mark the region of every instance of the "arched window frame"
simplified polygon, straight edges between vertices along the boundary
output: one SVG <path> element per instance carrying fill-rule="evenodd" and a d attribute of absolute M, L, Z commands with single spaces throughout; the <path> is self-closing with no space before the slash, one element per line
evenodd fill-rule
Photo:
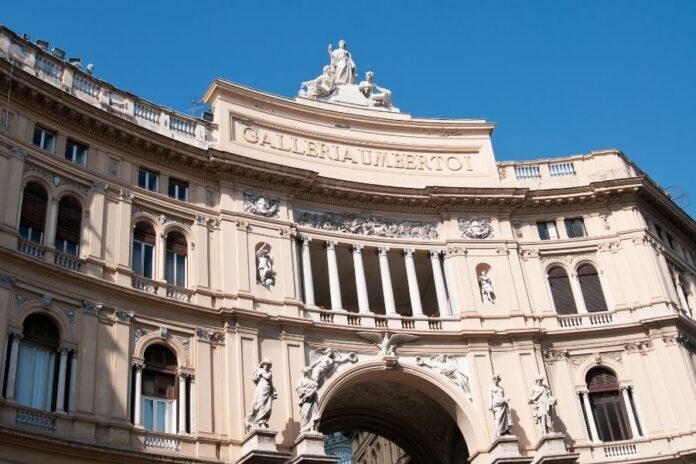
<path fill-rule="evenodd" d="M 544 272 L 547 290 L 551 306 L 556 314 L 561 315 L 566 315 L 577 314 L 581 312 L 581 308 L 578 304 L 577 291 L 573 282 L 572 273 L 568 271 L 567 267 L 556 261 L 551 262 L 545 267 Z M 559 313 L 554 296 L 550 279 L 550 273 L 557 268 L 562 269 L 565 273 L 569 283 L 573 302 L 575 306 L 575 312 L 573 313 L 563 314 Z"/>
<path fill-rule="evenodd" d="M 56 224 L 53 242 L 56 250 L 62 253 L 67 254 L 61 247 L 58 241 L 58 224 L 60 212 L 60 204 L 63 199 L 67 197 L 71 197 L 79 204 L 80 208 L 79 238 L 77 242 L 77 252 L 74 256 L 78 257 L 82 256 L 84 238 L 85 220 L 88 210 L 87 203 L 84 197 L 74 190 L 66 188 L 59 190 L 56 194 L 57 201 L 55 222 Z"/>
<path fill-rule="evenodd" d="M 20 203 L 17 213 L 17 231 L 22 235 L 25 240 L 29 240 L 42 245 L 46 246 L 48 238 L 48 226 L 50 221 L 51 207 L 51 200 L 53 197 L 53 189 L 43 178 L 33 175 L 29 175 L 24 178 L 21 192 Z M 43 220 L 43 229 L 41 233 L 40 241 L 35 241 L 30 238 L 26 239 L 22 233 L 22 212 L 24 207 L 25 197 L 25 191 L 30 183 L 35 183 L 41 186 L 46 193 L 46 199 L 45 212 Z"/>
<path fill-rule="evenodd" d="M 158 232 L 159 227 L 157 221 L 149 215 L 143 214 L 134 216 L 132 222 L 130 242 L 130 265 L 133 273 L 145 278 L 154 280 L 158 279 L 159 269 L 157 256 L 159 248 L 158 238 L 160 235 Z M 138 256 L 138 247 L 143 247 L 140 252 L 145 260 L 145 246 L 151 246 L 151 272 L 149 276 L 145 275 L 145 269 L 144 266 L 141 274 L 137 272 L 136 260 Z M 145 223 L 152 228 L 154 235 L 154 241 L 151 245 L 140 240 L 136 240 L 135 235 L 136 228 L 139 223 Z"/>
<path fill-rule="evenodd" d="M 162 233 L 163 241 L 163 260 L 162 265 L 163 273 L 163 277 L 170 285 L 174 285 L 185 288 L 189 286 L 189 271 L 191 259 L 190 260 L 192 250 L 190 233 L 177 225 L 170 225 L 163 228 Z M 181 254 L 172 251 L 168 249 L 168 244 L 169 236 L 174 233 L 179 233 L 186 242 L 186 255 L 183 256 L 183 262 L 180 258 Z M 178 274 L 179 266 L 183 265 L 183 282 L 178 283 L 176 278 L 173 283 L 169 281 L 172 280 L 168 274 L 170 267 L 170 259 L 174 259 L 174 264 L 175 274 Z M 170 258 L 171 254 L 176 254 L 176 257 Z"/>
<path fill-rule="evenodd" d="M 581 267 L 585 266 L 589 266 L 593 267 L 596 273 L 604 301 L 606 311 L 612 310 L 612 306 L 610 302 L 608 287 L 604 278 L 604 274 L 598 264 L 592 260 L 583 259 L 576 262 L 573 267 L 572 278 L 576 284 L 574 289 L 579 310 L 584 313 L 592 312 L 587 306 L 584 295 L 578 272 Z"/>
<path fill-rule="evenodd" d="M 134 348 L 135 354 L 132 358 L 131 381 L 131 417 L 134 425 L 142 427 L 144 423 L 143 416 L 143 396 L 142 392 L 143 372 L 146 368 L 145 359 L 145 353 L 148 348 L 154 345 L 159 345 L 171 351 L 175 356 L 177 365 L 175 374 L 177 392 L 176 405 L 173 409 L 174 413 L 174 427 L 164 433 L 181 434 L 193 433 L 195 409 L 195 376 L 191 361 L 183 345 L 174 338 L 163 338 L 161 328 L 159 333 L 153 332 L 140 339 Z"/>

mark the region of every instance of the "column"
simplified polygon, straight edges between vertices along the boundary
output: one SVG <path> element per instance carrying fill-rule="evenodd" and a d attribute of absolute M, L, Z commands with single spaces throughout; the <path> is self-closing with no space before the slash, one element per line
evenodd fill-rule
<path fill-rule="evenodd" d="M 422 317 L 423 315 L 422 307 L 415 266 L 413 255 L 414 251 L 413 249 L 404 249 L 404 257 L 406 268 L 409 293 L 412 311 L 414 317 Z"/>
<path fill-rule="evenodd" d="M 22 332 L 11 332 L 10 334 L 12 338 L 7 380 L 6 395 L 6 400 L 14 400 L 15 389 L 17 370 L 19 346 L 20 341 L 23 336 Z"/>
<path fill-rule="evenodd" d="M 56 411 L 60 413 L 65 413 L 65 406 L 64 402 L 66 381 L 67 365 L 68 348 L 62 347 L 58 350 L 60 354 L 59 361 L 59 365 L 57 389 L 56 398 Z"/>
<path fill-rule="evenodd" d="M 196 434 L 196 424 L 195 419 L 196 415 L 195 388 L 195 377 L 191 374 L 189 382 L 189 401 L 190 407 L 189 405 L 190 415 L 190 426 L 191 434 Z"/>
<path fill-rule="evenodd" d="M 71 357 L 70 382 L 69 386 L 68 407 L 68 411 L 70 414 L 74 414 L 76 410 L 75 404 L 76 400 L 77 376 L 78 351 L 73 349 Z"/>
<path fill-rule="evenodd" d="M 450 305 L 450 311 L 455 314 L 459 314 L 462 310 L 461 301 L 459 295 L 452 257 L 449 252 L 445 252 L 443 265 L 444 269 L 444 275 L 446 283 L 446 287 L 449 293 Z"/>
<path fill-rule="evenodd" d="M 326 241 L 326 252 L 327 258 L 330 290 L 331 306 L 333 310 L 342 309 L 342 303 L 340 289 L 340 283 L 335 249 L 336 243 L 335 241 Z"/>
<path fill-rule="evenodd" d="M 312 271 L 310 253 L 310 246 L 311 238 L 302 236 L 301 238 L 302 244 L 302 265 L 303 279 L 305 303 L 308 306 L 316 306 L 315 302 Z"/>
<path fill-rule="evenodd" d="M 600 442 L 599 438 L 594 417 L 590 403 L 589 398 L 589 394 L 587 390 L 582 390 L 578 392 L 583 402 L 584 408 L 586 413 L 587 419 L 590 430 L 590 440 L 593 442 Z"/>
<path fill-rule="evenodd" d="M 570 275 L 570 279 L 571 289 L 573 294 L 577 309 L 578 313 L 581 314 L 588 313 L 588 311 L 585 304 L 584 299 L 577 274 L 574 270 Z"/>
<path fill-rule="evenodd" d="M 49 201 L 45 234 L 44 241 L 45 245 L 51 248 L 55 248 L 55 237 L 57 221 L 58 207 L 58 198 L 54 197 L 49 199 Z"/>
<path fill-rule="evenodd" d="M 153 279 L 161 282 L 165 282 L 165 268 L 166 242 L 167 236 L 164 234 L 158 234 L 157 242 L 155 249 L 155 260 L 153 274 Z"/>
<path fill-rule="evenodd" d="M 144 365 L 140 363 L 136 362 L 132 364 L 135 368 L 135 383 L 134 406 L 134 426 L 141 426 L 142 424 L 141 414 L 142 402 L 142 372 Z"/>
<path fill-rule="evenodd" d="M 179 381 L 179 392 L 178 396 L 179 414 L 179 421 L 178 428 L 179 434 L 186 434 L 186 412 L 187 404 L 186 383 L 186 379 L 187 375 L 183 373 L 179 373 L 178 377 Z"/>
<path fill-rule="evenodd" d="M 380 272 L 386 315 L 397 315 L 389 266 L 388 261 L 388 252 L 389 248 L 385 247 L 379 247 L 378 249 Z"/>
<path fill-rule="evenodd" d="M 430 256 L 434 281 L 435 284 L 438 307 L 440 317 L 445 316 L 449 316 L 452 314 L 447 297 L 447 291 L 445 285 L 440 258 L 441 252 L 438 250 L 430 250 Z"/>
<path fill-rule="evenodd" d="M 353 252 L 354 272 L 355 272 L 356 285 L 358 300 L 359 312 L 363 314 L 368 314 L 370 313 L 368 296 L 365 275 L 362 254 L 363 245 L 355 244 L 352 246 Z"/>
<path fill-rule="evenodd" d="M 637 425 L 635 412 L 632 404 L 629 397 L 628 390 L 630 387 L 625 386 L 621 388 L 621 392 L 622 396 L 626 409 L 628 417 L 633 439 L 636 439 L 640 437 L 640 434 Z"/>

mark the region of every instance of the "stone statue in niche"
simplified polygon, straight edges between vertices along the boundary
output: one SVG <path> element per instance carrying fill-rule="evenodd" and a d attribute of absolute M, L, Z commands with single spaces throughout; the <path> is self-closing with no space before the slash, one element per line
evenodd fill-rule
<path fill-rule="evenodd" d="M 495 304 L 495 295 L 493 286 L 492 281 L 487 270 L 482 270 L 478 277 L 479 284 L 482 301 L 485 303 Z"/>
<path fill-rule="evenodd" d="M 492 238 L 493 236 L 493 230 L 490 219 L 481 219 L 475 218 L 469 219 L 459 218 L 458 220 L 461 236 L 465 238 L 479 239 Z"/>
<path fill-rule="evenodd" d="M 252 380 L 256 386 L 252 405 L 250 411 L 245 417 L 245 423 L 248 431 L 258 428 L 267 429 L 269 420 L 272 412 L 272 403 L 277 397 L 277 393 L 272 381 L 272 375 L 271 370 L 272 364 L 270 360 L 266 358 L 259 365 L 252 374 Z"/>
<path fill-rule="evenodd" d="M 279 199 L 251 193 L 245 192 L 243 194 L 243 204 L 245 212 L 266 217 L 279 217 Z"/>
<path fill-rule="evenodd" d="M 296 390 L 299 397 L 298 404 L 300 408 L 300 433 L 307 432 L 317 432 L 317 424 L 320 418 L 319 412 L 317 407 L 318 397 L 317 391 L 319 387 L 319 383 L 311 378 L 312 370 L 306 367 L 303 371 L 303 376 L 298 383 Z"/>
<path fill-rule="evenodd" d="M 333 67 L 327 64 L 323 69 L 323 73 L 319 76 L 312 80 L 303 82 L 301 84 L 301 88 L 299 92 L 299 96 L 312 98 L 325 97 L 330 95 L 335 91 L 336 85 Z"/>
<path fill-rule="evenodd" d="M 373 106 L 384 107 L 391 107 L 391 91 L 387 89 L 378 86 L 374 81 L 374 74 L 371 70 L 366 73 L 366 79 L 360 82 L 358 86 L 362 94 L 370 101 Z"/>
<path fill-rule="evenodd" d="M 432 355 L 426 360 L 419 356 L 416 357 L 416 365 L 437 369 L 440 373 L 448 378 L 462 389 L 462 390 L 470 400 L 472 399 L 469 378 L 458 368 L 455 356 L 453 355 L 437 354 L 439 355 Z"/>
<path fill-rule="evenodd" d="M 334 50 L 331 44 L 328 45 L 328 51 L 330 59 L 330 65 L 333 69 L 335 80 L 336 85 L 354 84 L 357 74 L 357 67 L 355 63 L 352 59 L 352 55 L 346 48 L 346 41 L 341 39 L 338 43 L 338 48 Z"/>
<path fill-rule="evenodd" d="M 556 398 L 552 395 L 548 386 L 544 385 L 543 381 L 544 379 L 542 375 L 537 375 L 534 379 L 534 383 L 529 398 L 529 402 L 532 406 L 534 419 L 541 429 L 542 435 L 546 435 L 554 432 L 553 419 L 553 410 L 557 402 Z"/>
<path fill-rule="evenodd" d="M 256 253 L 257 275 L 257 282 L 267 288 L 275 284 L 275 278 L 276 274 L 273 268 L 273 260 L 266 245 L 265 245 Z"/>
<path fill-rule="evenodd" d="M 493 383 L 490 388 L 489 401 L 489 410 L 493 413 L 496 432 L 496 438 L 505 435 L 511 434 L 512 420 L 509 404 L 510 398 L 506 397 L 504 389 L 499 385 L 501 378 L 499 374 L 494 374 L 492 381 Z"/>

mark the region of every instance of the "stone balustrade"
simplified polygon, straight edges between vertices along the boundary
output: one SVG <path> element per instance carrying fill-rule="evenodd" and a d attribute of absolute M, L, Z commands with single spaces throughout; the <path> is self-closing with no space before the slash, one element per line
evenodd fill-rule
<path fill-rule="evenodd" d="M 56 251 L 54 254 L 54 263 L 62 267 L 76 271 L 80 271 L 83 264 L 83 260 L 78 257 L 62 253 Z"/>
<path fill-rule="evenodd" d="M 44 259 L 46 251 L 46 247 L 38 243 L 20 238 L 19 237 L 17 244 L 17 248 L 20 252 L 39 259 Z"/>
<path fill-rule="evenodd" d="M 29 409 L 21 408 L 16 411 L 15 421 L 16 425 L 35 429 L 51 431 L 56 430 L 55 417 L 51 414 Z"/>
<path fill-rule="evenodd" d="M 149 432 L 145 434 L 143 443 L 146 448 L 157 449 L 173 452 L 180 452 L 181 443 L 180 439 L 169 435 Z"/>
<path fill-rule="evenodd" d="M 558 322 L 558 326 L 562 328 L 572 328 L 604 326 L 612 324 L 613 316 L 611 312 L 600 312 L 598 313 L 592 313 L 558 316 L 557 320 Z"/>
<path fill-rule="evenodd" d="M 568 187 L 586 185 L 593 182 L 638 176 L 637 168 L 618 151 L 612 150 L 607 150 L 571 157 L 530 161 L 508 162 L 498 162 L 498 168 L 501 184 L 507 187 L 523 186 L 528 187 L 537 187 L 541 185 L 546 188 Z"/>
<path fill-rule="evenodd" d="M 72 65 L 54 56 L 35 45 L 20 38 L 7 29 L 0 27 L 0 58 L 5 58 L 20 68 L 54 86 L 59 88 L 92 105 L 116 115 L 132 120 L 137 124 L 164 135 L 206 150 L 209 143 L 217 141 L 217 126 L 211 122 L 189 116 L 146 101 L 126 92 L 119 90 Z"/>
<path fill-rule="evenodd" d="M 146 278 L 139 276 L 132 276 L 132 287 L 138 290 L 145 292 L 154 294 L 158 294 L 159 290 L 160 284 L 159 282 Z"/>
<path fill-rule="evenodd" d="M 442 318 L 425 316 L 421 317 L 398 316 L 374 314 L 370 313 L 353 313 L 342 310 L 328 310 L 316 308 L 305 307 L 305 316 L 318 323 L 324 324 L 339 325 L 368 328 L 378 328 L 396 330 L 417 330 L 428 331 L 461 330 L 461 325 L 459 319 L 452 317 Z"/>

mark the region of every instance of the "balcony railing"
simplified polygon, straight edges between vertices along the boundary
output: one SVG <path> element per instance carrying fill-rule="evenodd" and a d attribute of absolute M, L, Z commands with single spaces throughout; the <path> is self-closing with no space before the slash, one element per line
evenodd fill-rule
<path fill-rule="evenodd" d="M 575 176 L 575 170 L 573 162 L 561 162 L 559 163 L 549 163 L 549 172 L 550 176 L 554 177 L 563 176 Z"/>
<path fill-rule="evenodd" d="M 145 292 L 154 294 L 158 294 L 160 283 L 156 281 L 144 277 L 138 276 L 132 276 L 132 287 Z"/>
<path fill-rule="evenodd" d="M 44 259 L 46 248 L 42 245 L 25 239 L 19 238 L 18 241 L 18 251 L 36 258 L 40 259 Z"/>
<path fill-rule="evenodd" d="M 78 257 L 58 252 L 54 252 L 54 263 L 59 266 L 79 272 L 82 264 L 82 260 Z"/>
<path fill-rule="evenodd" d="M 605 326 L 611 324 L 613 321 L 613 315 L 609 312 L 601 312 L 597 313 L 590 313 L 574 315 L 558 316 L 557 320 L 560 328 L 575 328 L 590 327 Z"/>
<path fill-rule="evenodd" d="M 166 296 L 170 298 L 188 302 L 190 302 L 191 298 L 193 294 L 193 291 L 176 285 L 164 284 L 166 291 Z"/>
<path fill-rule="evenodd" d="M 181 443 L 179 439 L 174 437 L 162 434 L 158 434 L 149 432 L 145 435 L 144 442 L 145 448 L 151 448 L 164 450 L 174 452 L 178 452 L 180 449 Z"/>
<path fill-rule="evenodd" d="M 628 444 L 624 444 L 612 445 L 603 447 L 605 457 L 610 458 L 622 458 L 628 456 L 637 455 L 637 449 L 635 444 Z"/>
<path fill-rule="evenodd" d="M 541 179 L 541 174 L 539 166 L 531 165 L 529 166 L 514 166 L 515 175 L 517 179 L 525 180 L 530 179 Z"/>

